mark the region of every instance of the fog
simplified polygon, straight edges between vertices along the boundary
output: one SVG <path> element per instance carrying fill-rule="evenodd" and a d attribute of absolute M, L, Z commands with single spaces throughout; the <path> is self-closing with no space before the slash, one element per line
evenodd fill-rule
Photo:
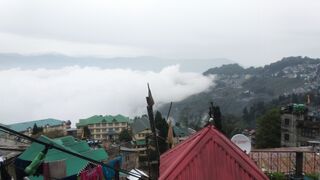
<path fill-rule="evenodd" d="M 160 72 L 144 71 L 137 71 L 129 69 L 103 69 L 95 67 L 80 67 L 76 66 L 50 70 L 46 69 L 28 70 L 14 69 L 4 70 L 0 71 L 0 122 L 6 124 L 46 118 L 55 118 L 63 120 L 71 120 L 73 125 L 77 122 L 79 118 L 85 118 L 99 114 L 103 115 L 108 114 L 114 115 L 121 114 L 132 117 L 146 113 L 146 109 L 147 83 L 150 83 L 153 96 L 156 103 L 156 108 L 164 103 L 172 101 L 178 101 L 189 96 L 206 90 L 213 85 L 213 77 L 207 77 L 197 73 L 181 72 L 178 65 L 163 68 Z"/>

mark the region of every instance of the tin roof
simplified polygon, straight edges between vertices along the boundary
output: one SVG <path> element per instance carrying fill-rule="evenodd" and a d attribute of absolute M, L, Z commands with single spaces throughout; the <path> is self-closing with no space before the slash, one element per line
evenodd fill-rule
<path fill-rule="evenodd" d="M 121 122 L 129 122 L 129 117 L 126 117 L 122 115 L 118 115 L 114 116 L 108 115 L 104 116 L 100 115 L 96 115 L 91 117 L 90 117 L 86 119 L 81 119 L 78 121 L 80 122 L 75 125 L 78 127 L 85 126 L 90 124 L 103 123 Z"/>
<path fill-rule="evenodd" d="M 255 179 L 264 180 L 268 179 L 267 177 L 247 155 L 220 132 L 212 126 L 207 126 L 184 141 L 162 155 L 160 159 L 160 180 L 166 179 L 170 180 L 171 179 L 185 180 L 192 179 L 200 179 L 204 180 L 209 179 L 222 179 L 227 180 L 240 179 L 244 180 L 251 179 Z"/>
<path fill-rule="evenodd" d="M 29 128 L 33 129 L 34 124 L 37 124 L 37 127 L 43 127 L 47 125 L 52 126 L 56 126 L 61 125 L 66 121 L 56 119 L 48 118 L 49 119 L 44 119 L 31 121 L 18 123 L 10 124 L 7 126 L 11 128 L 10 129 L 20 132 L 26 131 Z"/>
<path fill-rule="evenodd" d="M 142 117 L 134 119 L 134 121 L 131 126 L 132 127 L 132 131 L 134 135 L 144 130 L 149 129 L 150 129 L 150 125 L 149 120 L 147 116 L 142 116 Z"/>
<path fill-rule="evenodd" d="M 91 149 L 85 141 L 76 141 L 73 137 L 69 136 L 64 137 L 55 139 L 51 139 L 41 135 L 38 139 L 44 142 L 50 143 L 61 148 L 77 153 L 95 160 L 100 161 L 107 160 L 108 156 L 105 150 L 100 148 L 98 149 Z M 55 149 L 49 149 L 45 157 L 44 161 L 49 162 L 59 160 L 65 160 L 67 169 L 66 168 L 67 176 L 71 176 L 76 174 L 86 166 L 89 162 L 80 158 L 74 156 L 60 151 Z M 42 151 L 45 147 L 43 145 L 33 142 L 31 146 L 22 153 L 18 158 L 19 159 L 27 161 L 32 161 L 36 157 L 38 153 Z"/>

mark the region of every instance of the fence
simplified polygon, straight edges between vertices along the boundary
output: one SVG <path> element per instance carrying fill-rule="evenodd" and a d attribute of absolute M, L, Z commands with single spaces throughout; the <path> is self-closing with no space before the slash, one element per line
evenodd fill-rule
<path fill-rule="evenodd" d="M 249 154 L 249 155 L 251 159 L 255 161 L 258 166 L 265 171 L 270 173 L 275 172 L 281 172 L 287 174 L 291 173 L 295 171 L 296 163 L 296 152 L 266 151 L 254 151 Z M 318 173 L 320 172 L 320 155 L 314 152 L 303 152 L 303 170 L 304 172 L 309 174 Z"/>

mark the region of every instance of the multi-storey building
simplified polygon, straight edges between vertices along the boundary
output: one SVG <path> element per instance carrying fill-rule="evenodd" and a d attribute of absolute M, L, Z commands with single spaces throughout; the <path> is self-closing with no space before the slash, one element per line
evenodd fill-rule
<path fill-rule="evenodd" d="M 51 131 L 60 130 L 66 135 L 66 130 L 70 128 L 71 124 L 70 120 L 66 121 L 54 119 L 48 118 L 50 119 L 46 119 L 30 121 L 19 123 L 17 123 L 6 125 L 10 128 L 14 130 L 29 136 L 33 135 L 32 134 L 34 125 L 35 125 L 39 128 L 43 128 L 42 129 L 44 133 L 47 133 Z"/>
<path fill-rule="evenodd" d="M 80 118 L 79 123 L 76 124 L 78 137 L 81 137 L 83 134 L 85 126 L 86 127 L 90 130 L 91 136 L 91 138 L 98 140 L 114 140 L 118 139 L 118 136 L 121 131 L 129 128 L 129 118 L 124 116 L 120 115 L 113 116 L 109 115 L 104 116 L 100 115 L 96 115 L 85 119 L 81 119 Z"/>
<path fill-rule="evenodd" d="M 281 111 L 281 146 L 291 147 L 304 146 L 309 145 L 310 141 L 320 140 L 320 115 L 318 111 L 309 109 L 303 104 L 293 104 L 282 108 Z"/>

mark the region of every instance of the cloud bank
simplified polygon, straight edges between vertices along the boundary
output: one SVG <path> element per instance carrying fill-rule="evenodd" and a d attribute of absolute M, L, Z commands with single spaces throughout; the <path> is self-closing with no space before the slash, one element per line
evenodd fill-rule
<path fill-rule="evenodd" d="M 197 73 L 181 72 L 178 65 L 166 67 L 157 73 L 150 71 L 136 71 L 129 69 L 103 69 L 95 67 L 88 67 L 82 68 L 76 66 L 50 70 L 44 69 L 30 70 L 12 69 L 0 71 L 0 122 L 7 124 L 50 117 L 65 120 L 71 120 L 74 126 L 78 119 L 87 117 L 98 114 L 123 114 L 132 117 L 146 113 L 146 105 L 145 98 L 147 94 L 147 88 L 146 83 L 150 83 L 154 99 L 158 106 L 163 103 L 181 100 L 193 94 L 201 92 L 206 90 L 213 85 L 213 77 L 206 77 Z"/>

